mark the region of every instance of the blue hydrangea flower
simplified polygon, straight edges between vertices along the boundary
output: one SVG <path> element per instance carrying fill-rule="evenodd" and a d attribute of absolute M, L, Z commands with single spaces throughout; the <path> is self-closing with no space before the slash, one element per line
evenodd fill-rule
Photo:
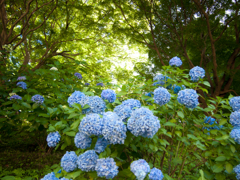
<path fill-rule="evenodd" d="M 144 179 L 148 172 L 150 172 L 150 167 L 147 162 L 143 159 L 138 159 L 140 160 L 133 161 L 130 166 L 130 169 L 134 174 L 137 178 L 139 180 L 144 180 Z"/>
<path fill-rule="evenodd" d="M 122 105 L 119 105 L 114 108 L 114 112 L 120 117 L 121 121 L 122 121 L 126 122 L 127 118 L 129 118 L 131 115 L 132 111 L 130 107 L 131 106 L 127 106 L 120 104 Z"/>
<path fill-rule="evenodd" d="M 161 170 L 157 169 L 158 168 L 155 168 L 151 169 L 149 176 L 149 179 L 152 180 L 162 180 L 164 176 Z"/>
<path fill-rule="evenodd" d="M 89 113 L 94 113 L 101 114 L 101 116 L 104 112 L 106 108 L 106 104 L 103 99 L 97 96 L 90 96 L 88 99 L 87 105 L 88 104 L 90 106 L 90 110 Z"/>
<path fill-rule="evenodd" d="M 89 114 L 84 117 L 81 122 L 79 126 L 79 131 L 89 136 L 94 135 L 98 136 L 101 135 L 102 135 L 103 123 L 103 121 L 98 114 L 92 113 L 93 114 Z"/>
<path fill-rule="evenodd" d="M 60 140 L 61 137 L 58 131 L 54 132 L 52 132 L 48 134 L 47 139 L 47 143 L 49 147 L 56 147 L 56 146 Z"/>
<path fill-rule="evenodd" d="M 116 164 L 113 158 L 102 158 L 97 160 L 97 164 L 95 168 L 95 169 L 97 172 L 98 177 L 105 177 L 107 179 L 111 179 L 115 177 L 118 173 L 118 166 L 116 166 Z"/>
<path fill-rule="evenodd" d="M 209 123 L 207 124 L 213 125 L 215 121 L 215 119 L 209 116 L 210 117 L 205 117 L 204 122 L 205 123 Z"/>
<path fill-rule="evenodd" d="M 184 105 L 188 108 L 193 108 L 197 107 L 198 103 L 199 105 L 198 98 L 199 97 L 196 91 L 192 89 L 184 89 L 186 90 L 181 90 L 178 94 L 178 95 L 177 99 L 179 103 Z"/>
<path fill-rule="evenodd" d="M 161 106 L 169 102 L 171 97 L 171 95 L 166 88 L 160 87 L 154 90 L 154 102 Z"/>
<path fill-rule="evenodd" d="M 10 98 L 10 100 L 14 100 L 17 99 L 22 100 L 22 97 L 18 95 L 12 95 Z"/>
<path fill-rule="evenodd" d="M 128 120 L 127 127 L 131 133 L 135 136 L 141 136 L 151 138 L 154 136 L 160 127 L 160 123 L 157 117 L 153 115 L 152 111 L 149 110 L 149 109 L 142 107 L 134 111 L 133 112 L 131 116 Z"/>
<path fill-rule="evenodd" d="M 74 140 L 74 142 L 77 148 L 84 149 L 86 149 L 90 147 L 91 145 L 92 139 L 88 136 L 85 134 L 81 132 L 78 132 L 75 137 Z"/>
<path fill-rule="evenodd" d="M 190 70 L 189 73 L 190 76 L 192 81 L 195 82 L 196 82 L 200 79 L 198 78 L 204 78 L 205 76 L 205 70 L 202 68 L 198 66 L 196 66 Z"/>
<path fill-rule="evenodd" d="M 240 144 L 240 128 L 233 128 L 230 133 L 231 138 L 233 138 L 235 142 L 238 142 L 236 143 Z"/>
<path fill-rule="evenodd" d="M 77 158 L 78 158 L 75 152 L 73 151 L 68 152 L 68 150 L 63 157 L 61 159 L 61 166 L 63 169 L 64 170 L 68 172 L 74 171 L 77 167 Z"/>
<path fill-rule="evenodd" d="M 58 180 L 69 180 L 68 178 L 63 177 Z M 73 180 L 71 178 L 70 180 Z"/>
<path fill-rule="evenodd" d="M 154 93 L 150 92 L 149 93 L 145 93 L 145 97 L 146 96 L 152 97 L 152 94 Z M 147 102 L 148 105 L 153 105 L 151 103 Z M 145 99 L 145 101 L 149 100 L 147 99 L 149 98 Z"/>
<path fill-rule="evenodd" d="M 22 81 L 26 80 L 26 77 L 25 76 L 21 76 L 17 78 L 17 81 Z"/>
<path fill-rule="evenodd" d="M 238 97 L 234 97 L 230 99 L 229 103 L 233 110 L 234 111 L 238 111 L 240 108 L 240 96 L 236 96 Z"/>
<path fill-rule="evenodd" d="M 111 104 L 112 103 L 116 100 L 116 94 L 113 90 L 109 89 L 105 89 L 107 90 L 103 90 L 101 94 L 102 99 L 108 100 Z"/>
<path fill-rule="evenodd" d="M 176 56 L 174 57 L 169 61 L 169 65 L 172 66 L 180 67 L 182 64 L 182 62 L 180 58 Z"/>
<path fill-rule="evenodd" d="M 85 83 L 86 86 L 89 86 L 91 84 L 89 83 Z"/>
<path fill-rule="evenodd" d="M 106 140 L 103 136 L 102 138 L 98 138 L 98 140 L 97 141 L 94 149 L 97 153 L 101 153 L 102 152 L 106 149 L 107 145 L 109 145 L 110 144 L 108 140 Z"/>
<path fill-rule="evenodd" d="M 77 104 L 81 104 L 81 106 L 83 102 L 82 102 L 85 96 L 85 94 L 79 91 L 75 91 L 75 92 L 71 94 L 71 95 L 68 99 L 69 106 L 72 107 L 72 104 L 77 103 Z"/>
<path fill-rule="evenodd" d="M 105 85 L 102 83 L 98 83 L 95 85 L 103 87 Z"/>
<path fill-rule="evenodd" d="M 74 75 L 75 76 L 79 79 L 82 79 L 82 75 L 81 74 L 76 72 Z"/>
<path fill-rule="evenodd" d="M 103 130 L 102 129 L 102 134 L 105 139 L 109 141 L 110 144 L 124 144 L 124 141 L 126 137 L 126 133 L 127 129 L 123 122 L 118 120 L 119 119 L 112 118 L 112 116 L 105 116 Z"/>
<path fill-rule="evenodd" d="M 16 85 L 22 88 L 23 89 L 27 89 L 27 84 L 25 82 L 21 81 L 19 81 Z"/>
<path fill-rule="evenodd" d="M 32 96 L 31 100 L 36 103 L 38 104 L 42 104 L 44 101 L 44 97 L 40 95 L 37 94 L 37 95 Z"/>
<path fill-rule="evenodd" d="M 89 172 L 90 171 L 94 171 L 95 169 L 95 167 L 97 163 L 98 156 L 94 150 L 89 150 L 85 152 L 78 157 L 77 162 L 78 168 L 82 170 L 83 171 Z"/>
<path fill-rule="evenodd" d="M 235 167 L 233 169 L 236 174 L 240 174 L 240 164 Z"/>
<path fill-rule="evenodd" d="M 128 99 L 124 101 L 123 100 L 122 105 L 127 106 L 128 106 L 132 109 L 131 110 L 137 109 L 135 108 L 140 108 L 141 106 L 141 104 L 139 100 L 133 99 Z"/>
<path fill-rule="evenodd" d="M 166 83 L 168 79 L 171 79 L 167 76 L 165 76 L 161 74 L 156 75 L 153 79 L 153 81 L 158 81 L 154 83 L 153 82 L 153 86 L 158 85 L 158 84 L 162 86 Z"/>
<path fill-rule="evenodd" d="M 187 89 L 186 88 L 183 84 L 182 87 L 176 85 L 172 85 L 174 86 L 170 89 L 174 90 L 174 94 L 178 94 L 179 91 L 183 89 Z"/>
<path fill-rule="evenodd" d="M 103 112 L 103 116 L 102 119 L 103 117 L 103 122 L 108 121 L 121 121 L 120 117 L 114 112 L 109 111 L 104 113 Z"/>
<path fill-rule="evenodd" d="M 41 180 L 59 180 L 55 175 L 55 173 L 53 172 L 50 173 L 44 176 Z"/>
<path fill-rule="evenodd" d="M 236 111 L 234 112 L 232 112 L 230 116 L 230 123 L 234 126 L 240 126 L 240 112 Z"/>

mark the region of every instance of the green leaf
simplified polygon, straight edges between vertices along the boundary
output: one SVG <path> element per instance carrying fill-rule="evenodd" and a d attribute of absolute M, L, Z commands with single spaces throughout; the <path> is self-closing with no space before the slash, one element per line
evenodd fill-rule
<path fill-rule="evenodd" d="M 225 167 L 227 168 L 225 169 L 229 172 L 227 173 L 232 173 L 233 169 L 233 168 L 232 164 L 228 163 L 227 163 Z"/>
<path fill-rule="evenodd" d="M 219 123 L 220 126 L 225 124 L 226 122 L 227 124 L 227 119 L 221 119 Z"/>
<path fill-rule="evenodd" d="M 41 113 L 37 116 L 47 117 L 51 117 L 47 114 L 45 114 Z"/>
<path fill-rule="evenodd" d="M 222 165 L 224 164 L 218 163 L 217 163 L 212 167 L 213 171 L 213 172 L 218 173 L 222 171 L 224 166 Z"/>
<path fill-rule="evenodd" d="M 38 103 L 34 103 L 32 106 L 32 109 L 35 109 L 40 106 L 39 105 Z"/>
<path fill-rule="evenodd" d="M 69 115 L 68 119 L 75 118 L 73 117 L 79 116 L 81 115 L 77 113 L 73 113 Z"/>
<path fill-rule="evenodd" d="M 230 148 L 233 153 L 235 153 L 236 149 L 233 145 L 230 145 Z"/>
<path fill-rule="evenodd" d="M 204 81 L 203 84 L 209 87 L 211 87 L 210 83 L 208 81 Z"/>
<path fill-rule="evenodd" d="M 73 136 L 73 138 L 76 134 L 76 132 L 72 131 L 64 133 L 69 136 Z"/>
<path fill-rule="evenodd" d="M 224 156 L 220 156 L 216 158 L 215 161 L 225 161 L 226 159 L 226 157 Z"/>
<path fill-rule="evenodd" d="M 130 145 L 132 149 L 136 152 L 138 152 L 137 149 L 137 147 L 133 144 Z"/>
<path fill-rule="evenodd" d="M 167 122 L 162 126 L 176 126 L 176 124 L 171 122 Z"/>
<path fill-rule="evenodd" d="M 83 171 L 79 170 L 75 172 L 68 173 L 67 176 L 71 178 L 75 178 L 79 176 L 82 172 Z"/>
<path fill-rule="evenodd" d="M 30 104 L 29 104 L 25 102 L 20 103 L 25 107 L 29 109 L 31 109 L 31 108 Z"/>
<path fill-rule="evenodd" d="M 182 136 L 182 132 L 180 131 L 175 131 L 175 134 L 180 137 Z"/>
<path fill-rule="evenodd" d="M 182 120 L 184 118 L 184 114 L 180 111 L 177 112 L 177 113 L 180 118 L 181 116 Z"/>
<path fill-rule="evenodd" d="M 182 159 L 179 157 L 177 157 L 173 159 L 173 162 L 175 165 L 180 164 L 182 163 Z"/>
<path fill-rule="evenodd" d="M 71 129 L 75 129 L 79 126 L 80 122 L 80 119 L 78 119 L 78 120 L 72 123 L 71 125 Z"/>

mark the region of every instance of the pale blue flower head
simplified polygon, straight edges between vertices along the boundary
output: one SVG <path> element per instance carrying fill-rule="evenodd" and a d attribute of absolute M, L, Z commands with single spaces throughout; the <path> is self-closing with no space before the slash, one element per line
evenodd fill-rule
<path fill-rule="evenodd" d="M 193 108 L 197 107 L 198 103 L 199 105 L 198 98 L 199 97 L 196 91 L 192 89 L 184 89 L 186 90 L 181 90 L 178 94 L 178 95 L 177 99 L 179 103 L 184 105 L 188 108 Z"/>
<path fill-rule="evenodd" d="M 196 82 L 200 79 L 198 78 L 204 78 L 205 76 L 205 70 L 202 68 L 198 66 L 196 66 L 190 70 L 189 73 L 190 76 L 192 81 L 195 82 Z"/>
<path fill-rule="evenodd" d="M 235 167 L 233 169 L 236 174 L 240 174 L 240 164 Z"/>
<path fill-rule="evenodd" d="M 154 86 L 159 84 L 159 85 L 163 86 L 169 78 L 170 77 L 160 74 L 156 75 L 153 79 L 153 81 L 158 81 L 152 84 L 154 85 Z"/>
<path fill-rule="evenodd" d="M 119 105 L 114 108 L 114 112 L 119 116 L 122 121 L 126 122 L 127 118 L 129 118 L 131 115 L 132 111 L 130 106 L 126 106 L 122 104 L 120 105 Z"/>
<path fill-rule="evenodd" d="M 103 123 L 103 121 L 98 114 L 92 113 L 93 114 L 89 114 L 84 117 L 81 122 L 79 126 L 79 131 L 89 136 L 94 135 L 98 136 L 101 135 L 102 135 Z"/>
<path fill-rule="evenodd" d="M 101 153 L 102 152 L 106 149 L 107 145 L 109 145 L 110 144 L 108 140 L 106 140 L 103 136 L 102 138 L 98 138 L 94 149 L 97 153 Z"/>
<path fill-rule="evenodd" d="M 234 97 L 230 99 L 229 103 L 233 110 L 234 111 L 238 111 L 240 108 L 240 96 L 236 96 L 238 97 Z"/>
<path fill-rule="evenodd" d="M 152 111 L 149 110 L 149 109 L 142 107 L 134 111 L 133 112 L 127 123 L 127 127 L 131 133 L 135 136 L 141 136 L 151 138 L 154 136 L 160 127 L 160 123 L 157 117 L 153 115 Z"/>
<path fill-rule="evenodd" d="M 91 145 L 92 139 L 88 136 L 85 134 L 81 132 L 78 132 L 75 137 L 74 140 L 75 146 L 78 148 L 82 149 L 86 149 L 90 147 Z"/>
<path fill-rule="evenodd" d="M 160 87 L 158 87 L 158 88 L 154 90 L 154 100 L 155 100 L 154 102 L 161 106 L 169 102 L 171 97 L 171 95 L 166 88 Z"/>
<path fill-rule="evenodd" d="M 21 76 L 17 78 L 17 81 L 22 81 L 26 80 L 26 76 Z"/>
<path fill-rule="evenodd" d="M 234 126 L 240 126 L 240 112 L 236 111 L 234 112 L 232 112 L 230 116 L 230 123 Z"/>
<path fill-rule="evenodd" d="M 63 157 L 61 159 L 61 166 L 63 169 L 64 170 L 68 172 L 74 171 L 77 167 L 77 158 L 78 158 L 75 152 L 73 151 L 68 152 L 68 150 Z"/>
<path fill-rule="evenodd" d="M 124 101 L 123 100 L 122 105 L 127 106 L 128 106 L 132 109 L 131 110 L 137 109 L 135 108 L 140 108 L 141 106 L 141 104 L 139 100 L 133 99 L 128 99 Z"/>
<path fill-rule="evenodd" d="M 150 167 L 147 162 L 143 159 L 138 159 L 140 160 L 133 161 L 130 166 L 130 169 L 134 174 L 137 178 L 139 180 L 144 180 L 144 179 L 148 172 L 150 172 Z"/>
<path fill-rule="evenodd" d="M 16 85 L 22 88 L 23 89 L 27 89 L 27 84 L 25 82 L 21 81 L 19 81 Z"/>
<path fill-rule="evenodd" d="M 99 159 L 97 160 L 97 164 L 95 168 L 95 169 L 97 172 L 98 177 L 105 177 L 107 179 L 111 179 L 115 177 L 118 173 L 118 166 L 116 166 L 116 164 L 113 158 L 101 158 L 103 159 Z"/>
<path fill-rule="evenodd" d="M 230 133 L 230 137 L 234 139 L 234 141 L 238 143 L 239 145 L 240 143 L 240 128 L 239 127 L 237 128 L 233 128 Z"/>
<path fill-rule="evenodd" d="M 85 96 L 85 94 L 79 91 L 75 91 L 75 92 L 71 94 L 71 95 L 68 99 L 69 106 L 72 107 L 72 104 L 77 103 L 77 104 L 81 104 L 81 106 L 83 102 L 82 102 Z"/>
<path fill-rule="evenodd" d="M 10 100 L 18 100 L 16 99 L 21 100 L 22 100 L 22 97 L 18 95 L 12 95 L 10 98 Z"/>
<path fill-rule="evenodd" d="M 152 180 L 162 180 L 164 176 L 161 170 L 160 170 L 156 168 L 152 168 L 149 175 L 149 179 Z"/>
<path fill-rule="evenodd" d="M 42 104 L 44 101 L 44 97 L 40 95 L 37 94 L 37 95 L 32 96 L 31 100 L 36 103 L 38 104 Z"/>
<path fill-rule="evenodd" d="M 181 87 L 177 85 L 172 85 L 174 86 L 170 89 L 174 90 L 174 94 L 178 94 L 179 91 L 183 89 L 187 89 L 186 88 L 183 84 L 182 86 L 183 87 Z"/>
<path fill-rule="evenodd" d="M 107 100 L 111 103 L 113 103 L 116 99 L 116 94 L 113 90 L 109 89 L 105 89 L 107 90 L 103 90 L 101 94 L 102 99 Z"/>
<path fill-rule="evenodd" d="M 117 115 L 117 113 L 109 111 L 104 113 L 103 114 L 103 118 L 102 116 L 103 120 L 104 124 L 105 122 L 106 121 L 121 121 L 120 117 Z"/>
<path fill-rule="evenodd" d="M 95 85 L 103 87 L 105 85 L 102 83 L 98 83 Z"/>
<path fill-rule="evenodd" d="M 103 99 L 97 96 L 90 96 L 88 99 L 87 105 L 88 104 L 90 106 L 90 110 L 89 113 L 94 113 L 101 114 L 101 116 L 104 112 L 106 108 L 106 104 Z"/>
<path fill-rule="evenodd" d="M 182 64 L 182 62 L 180 58 L 176 56 L 174 57 L 169 61 L 169 65 L 172 66 L 180 67 Z"/>
<path fill-rule="evenodd" d="M 58 180 L 69 180 L 68 178 L 63 177 Z M 70 180 L 73 180 L 71 178 Z"/>
<path fill-rule="evenodd" d="M 76 72 L 74 75 L 75 76 L 79 79 L 82 79 L 82 75 L 81 74 Z"/>
<path fill-rule="evenodd" d="M 89 86 L 91 84 L 89 83 L 85 83 L 86 86 Z"/>
<path fill-rule="evenodd" d="M 54 132 L 52 132 L 48 134 L 47 139 L 47 143 L 49 147 L 56 147 L 56 146 L 59 142 L 61 137 L 58 131 Z"/>
<path fill-rule="evenodd" d="M 53 172 L 50 173 L 44 176 L 41 180 L 59 180 L 55 175 L 55 173 Z"/>
<path fill-rule="evenodd" d="M 83 171 L 89 172 L 90 171 L 94 171 L 95 169 L 95 167 L 97 163 L 98 156 L 94 150 L 89 150 L 85 152 L 78 157 L 77 162 L 78 168 L 82 170 Z"/>
<path fill-rule="evenodd" d="M 215 121 L 215 119 L 209 116 L 210 117 L 205 117 L 204 122 L 205 123 L 209 123 L 207 124 L 213 125 Z"/>
<path fill-rule="evenodd" d="M 124 141 L 126 137 L 126 133 L 127 129 L 123 122 L 118 119 L 112 118 L 112 116 L 105 116 L 103 130 L 102 129 L 102 134 L 105 139 L 109 141 L 110 144 L 124 144 Z"/>

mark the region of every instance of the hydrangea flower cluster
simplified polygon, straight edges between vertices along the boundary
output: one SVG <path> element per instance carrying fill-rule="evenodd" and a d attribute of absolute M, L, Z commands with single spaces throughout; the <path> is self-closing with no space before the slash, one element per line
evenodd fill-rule
<path fill-rule="evenodd" d="M 176 56 L 174 57 L 169 61 L 169 65 L 172 66 L 180 67 L 182 64 L 182 62 L 180 58 Z"/>
<path fill-rule="evenodd" d="M 127 118 L 129 118 L 131 115 L 132 111 L 130 107 L 131 106 L 127 106 L 120 104 L 122 105 L 119 105 L 114 108 L 114 112 L 118 115 L 123 122 L 126 122 Z"/>
<path fill-rule="evenodd" d="M 59 70 L 55 67 L 51 67 L 53 68 L 50 68 L 50 70 L 57 71 Z"/>
<path fill-rule="evenodd" d="M 143 159 L 138 159 L 140 160 L 133 161 L 130 166 L 130 169 L 134 174 L 137 178 L 139 180 L 144 180 L 144 179 L 148 172 L 150 172 L 150 167 L 147 162 Z"/>
<path fill-rule="evenodd" d="M 234 126 L 238 126 L 239 128 L 240 124 L 240 112 L 236 111 L 234 112 L 232 112 L 230 116 L 230 123 Z"/>
<path fill-rule="evenodd" d="M 240 164 L 235 167 L 233 169 L 236 174 L 236 176 L 237 180 L 240 180 Z"/>
<path fill-rule="evenodd" d="M 19 81 L 16 85 L 22 88 L 23 89 L 27 89 L 27 84 L 25 82 L 21 81 Z"/>
<path fill-rule="evenodd" d="M 205 123 L 209 123 L 207 124 L 213 125 L 215 121 L 215 119 L 209 116 L 210 117 L 205 117 L 204 122 Z"/>
<path fill-rule="evenodd" d="M 79 79 L 81 80 L 82 79 L 82 75 L 81 74 L 76 72 L 74 75 L 75 76 Z"/>
<path fill-rule="evenodd" d="M 128 121 L 127 126 L 127 127 L 131 133 L 135 136 L 141 136 L 151 138 L 154 136 L 160 127 L 160 123 L 157 117 L 153 115 L 152 111 L 149 110 L 149 109 L 142 107 L 134 111 Z"/>
<path fill-rule="evenodd" d="M 188 108 L 193 108 L 197 107 L 198 103 L 199 105 L 198 98 L 199 97 L 196 91 L 192 89 L 184 89 L 186 90 L 181 90 L 178 94 L 178 95 L 177 99 L 179 103 L 184 105 Z"/>
<path fill-rule="evenodd" d="M 161 106 L 169 102 L 171 97 L 171 95 L 166 88 L 160 87 L 154 90 L 154 102 Z"/>
<path fill-rule="evenodd" d="M 235 127 L 231 130 L 230 134 L 231 138 L 233 138 L 235 142 L 238 142 L 236 143 L 240 144 L 240 128 Z"/>
<path fill-rule="evenodd" d="M 81 104 L 82 105 L 83 98 L 85 97 L 85 94 L 79 91 L 75 91 L 75 92 L 71 94 L 71 95 L 68 99 L 69 106 L 72 107 L 72 104 L 77 103 L 77 104 Z"/>
<path fill-rule="evenodd" d="M 120 117 L 114 112 L 109 111 L 104 113 L 103 114 L 103 118 L 102 116 L 103 120 L 104 123 L 108 121 L 121 121 Z"/>
<path fill-rule="evenodd" d="M 200 79 L 198 78 L 201 78 L 205 77 L 205 70 L 202 68 L 198 66 L 196 66 L 190 70 L 189 73 L 190 76 L 192 81 L 195 82 L 196 82 Z"/>
<path fill-rule="evenodd" d="M 101 94 L 102 99 L 108 100 L 111 104 L 112 103 L 116 100 L 116 94 L 113 90 L 109 89 L 105 89 L 107 90 L 103 90 Z"/>
<path fill-rule="evenodd" d="M 108 142 L 110 141 L 107 141 L 103 136 L 102 138 L 98 138 L 97 142 L 96 142 L 94 150 L 98 153 L 100 153 L 104 151 L 106 149 L 107 145 L 111 144 Z"/>
<path fill-rule="evenodd" d="M 60 140 L 61 137 L 58 131 L 54 132 L 49 133 L 46 140 L 47 140 L 47 143 L 49 147 L 56 147 L 56 146 Z"/>
<path fill-rule="evenodd" d="M 95 85 L 103 87 L 105 85 L 102 83 L 98 83 Z"/>
<path fill-rule="evenodd" d="M 95 167 L 97 163 L 98 156 L 94 150 L 89 150 L 85 152 L 78 157 L 77 162 L 78 168 L 82 170 L 83 171 L 89 172 L 90 171 L 94 171 L 95 169 Z"/>
<path fill-rule="evenodd" d="M 240 96 L 236 96 L 238 97 L 234 97 L 230 99 L 229 103 L 233 110 L 234 111 L 238 111 L 240 108 Z"/>
<path fill-rule="evenodd" d="M 186 88 L 183 84 L 182 87 L 175 85 L 173 85 L 172 90 L 174 90 L 174 94 L 178 94 L 179 91 L 183 89 L 187 89 Z"/>
<path fill-rule="evenodd" d="M 98 159 L 97 162 L 95 169 L 97 171 L 97 175 L 100 177 L 105 177 L 107 179 L 114 178 L 118 173 L 118 166 L 116 166 L 116 164 L 113 158 L 101 158 L 103 159 Z"/>
<path fill-rule="evenodd" d="M 74 140 L 74 142 L 77 148 L 84 149 L 86 149 L 90 147 L 91 145 L 92 139 L 88 136 L 85 134 L 81 132 L 78 132 L 75 137 Z"/>
<path fill-rule="evenodd" d="M 50 173 L 44 176 L 41 180 L 59 180 L 55 175 L 55 173 L 53 172 Z"/>
<path fill-rule="evenodd" d="M 37 95 L 32 96 L 31 100 L 36 103 L 38 104 L 42 104 L 44 101 L 44 97 L 40 95 L 37 94 Z"/>
<path fill-rule="evenodd" d="M 89 83 L 85 83 L 86 86 L 89 86 L 91 84 Z"/>
<path fill-rule="evenodd" d="M 103 121 L 98 114 L 92 113 L 93 114 L 89 114 L 84 117 L 81 122 L 79 126 L 79 131 L 87 135 L 88 136 L 95 135 L 97 136 L 102 135 L 103 123 Z"/>
<path fill-rule="evenodd" d="M 156 75 L 153 79 L 153 81 L 159 81 L 154 83 L 153 82 L 153 86 L 157 85 L 158 84 L 162 86 L 164 85 L 169 78 L 168 76 L 165 76 L 161 74 Z"/>
<path fill-rule="evenodd" d="M 17 78 L 17 81 L 22 81 L 26 80 L 26 76 L 21 76 Z"/>
<path fill-rule="evenodd" d="M 10 100 L 14 100 L 17 99 L 22 100 L 22 97 L 18 95 L 12 95 L 10 98 Z"/>
<path fill-rule="evenodd" d="M 164 176 L 161 170 L 160 170 L 156 168 L 152 168 L 149 175 L 149 179 L 152 180 L 162 180 Z"/>
<path fill-rule="evenodd" d="M 125 141 L 127 129 L 123 122 L 118 120 L 119 119 L 112 119 L 112 116 L 105 116 L 104 119 L 104 124 L 102 132 L 103 137 L 107 140 L 108 140 L 110 144 L 124 144 L 124 139 Z"/>
<path fill-rule="evenodd" d="M 141 104 L 139 100 L 133 99 L 128 99 L 124 101 L 123 100 L 122 105 L 127 106 L 129 106 L 131 110 L 134 110 L 136 108 L 140 108 L 141 106 Z"/>
<path fill-rule="evenodd" d="M 77 158 L 78 158 L 75 152 L 73 151 L 68 152 L 68 150 L 63 157 L 61 159 L 61 166 L 63 169 L 64 170 L 68 172 L 74 171 L 77 167 Z"/>
<path fill-rule="evenodd" d="M 106 108 L 106 104 L 100 97 L 96 96 L 90 96 L 88 99 L 87 105 L 88 104 L 90 106 L 90 110 L 89 113 L 92 113 L 103 114 Z"/>

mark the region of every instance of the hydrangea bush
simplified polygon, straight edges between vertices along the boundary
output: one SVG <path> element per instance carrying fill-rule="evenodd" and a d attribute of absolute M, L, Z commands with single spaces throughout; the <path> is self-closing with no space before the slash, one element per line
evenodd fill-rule
<path fill-rule="evenodd" d="M 165 179 L 169 180 L 176 179 L 232 179 L 239 178 L 240 174 L 237 167 L 240 162 L 239 152 L 240 134 L 238 112 L 239 108 L 238 98 L 232 96 L 223 98 L 209 99 L 203 94 L 199 94 L 199 89 L 208 94 L 208 87 L 204 77 L 204 71 L 197 69 L 192 72 L 170 66 L 163 66 L 162 74 L 153 77 L 158 86 L 151 86 L 154 82 L 141 76 L 135 76 L 125 84 L 118 87 L 104 82 L 105 86 L 99 87 L 87 85 L 79 81 L 71 74 L 66 75 L 61 72 L 61 67 L 56 66 L 60 71 L 45 70 L 37 70 L 32 74 L 36 77 L 49 80 L 44 85 L 37 81 L 31 82 L 31 78 L 27 77 L 28 88 L 24 91 L 20 88 L 14 87 L 13 92 L 22 97 L 21 102 L 9 94 L 7 102 L 4 102 L 4 116 L 9 123 L 16 124 L 28 121 L 26 125 L 34 132 L 42 128 L 44 132 L 47 130 L 49 137 L 46 142 L 52 150 L 68 150 L 59 163 L 55 165 L 53 172 L 41 178 L 74 179 L 127 179 L 131 180 L 140 179 Z M 37 105 L 39 98 L 32 100 L 32 96 L 40 94 L 46 99 Z M 200 97 L 205 100 L 207 107 L 203 108 Z M 107 89 L 115 91 L 116 97 L 109 93 Z M 51 136 L 54 132 L 58 132 L 59 136 Z M 147 92 L 153 92 L 150 96 L 146 95 Z M 6 122 L 3 127 L 8 127 Z"/>

